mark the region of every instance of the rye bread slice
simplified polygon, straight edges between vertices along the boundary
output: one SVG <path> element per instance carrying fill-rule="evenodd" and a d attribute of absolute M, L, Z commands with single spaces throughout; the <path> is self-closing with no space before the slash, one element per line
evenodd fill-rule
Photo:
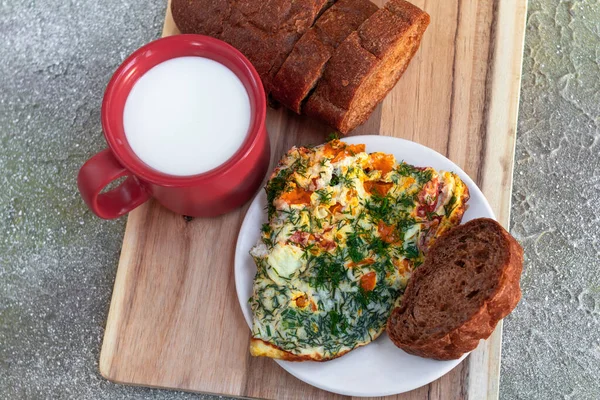
<path fill-rule="evenodd" d="M 392 0 L 371 16 L 339 46 L 329 61 L 321 78 L 318 83 L 314 92 L 308 99 L 302 110 L 307 115 L 318 118 L 328 123 L 342 133 L 347 133 L 366 121 L 376 106 L 394 86 L 400 78 L 418 49 L 422 36 L 430 21 L 429 15 L 417 7 L 403 0 Z"/>
<path fill-rule="evenodd" d="M 476 348 L 480 340 L 490 336 L 499 321 L 514 309 L 521 297 L 519 282 L 522 270 L 523 251 L 519 243 L 494 220 L 481 218 L 456 227 L 438 239 L 431 248 L 423 264 L 416 271 L 410 280 L 400 306 L 393 310 L 387 324 L 387 331 L 390 338 L 398 347 L 411 354 L 442 360 L 456 359 Z"/>
<path fill-rule="evenodd" d="M 262 80 L 266 91 L 270 91 L 271 81 L 299 39 L 313 24 L 317 17 L 330 3 L 326 0 L 266 0 L 262 1 L 248 0 L 172 0 L 171 7 L 174 21 L 182 33 L 192 33 L 208 35 L 222 40 L 237 48 L 253 64 Z"/>
<path fill-rule="evenodd" d="M 339 0 L 319 17 L 312 28 L 307 31 L 298 41 L 289 55 L 273 79 L 271 94 L 275 100 L 295 112 L 300 113 L 302 102 L 314 87 L 321 76 L 326 64 L 337 47 L 370 16 L 378 10 L 377 6 L 369 0 Z"/>
<path fill-rule="evenodd" d="M 174 21 L 181 33 L 190 33 L 201 34 L 219 38 L 227 21 L 231 13 L 231 0 L 172 0 L 171 5 L 171 10 Z"/>

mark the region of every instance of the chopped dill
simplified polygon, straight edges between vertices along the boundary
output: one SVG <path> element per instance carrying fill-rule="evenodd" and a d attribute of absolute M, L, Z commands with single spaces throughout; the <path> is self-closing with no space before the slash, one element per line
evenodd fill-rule
<path fill-rule="evenodd" d="M 348 236 L 346 243 L 349 257 L 355 263 L 361 262 L 364 258 L 363 250 L 364 244 L 362 240 L 356 232 L 354 232 Z"/>
<path fill-rule="evenodd" d="M 453 194 L 448 203 L 445 207 L 445 215 L 448 219 L 456 207 L 457 197 L 454 195 Z"/>
<path fill-rule="evenodd" d="M 325 189 L 320 189 L 315 192 L 317 195 L 320 203 L 324 203 L 327 204 L 331 201 L 332 195 L 332 193 Z"/>

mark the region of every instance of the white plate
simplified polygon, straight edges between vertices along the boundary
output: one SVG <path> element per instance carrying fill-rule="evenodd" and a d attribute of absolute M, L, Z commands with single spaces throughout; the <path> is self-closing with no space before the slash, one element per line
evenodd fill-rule
<path fill-rule="evenodd" d="M 466 355 L 459 360 L 447 361 L 439 361 L 412 356 L 397 348 L 384 333 L 381 337 L 368 345 L 357 349 L 340 358 L 325 362 L 292 362 L 275 360 L 279 365 L 298 379 L 321 389 L 348 396 L 383 396 L 396 394 L 412 390 L 427 384 L 439 378 L 459 364 Z M 402 139 L 382 136 L 355 136 L 342 139 L 344 142 L 352 144 L 365 143 L 367 152 L 383 152 L 393 154 L 398 161 L 403 161 L 416 166 L 430 166 L 438 170 L 452 171 L 458 174 L 468 187 L 470 192 L 469 206 L 463 218 L 463 222 L 480 217 L 494 218 L 491 208 L 480 190 L 464 171 L 444 156 L 422 145 Z M 257 267 L 248 252 L 259 241 L 261 225 L 267 221 L 265 210 L 266 204 L 266 195 L 262 190 L 256 197 L 249 208 L 241 227 L 236 247 L 235 262 L 235 279 L 237 294 L 246 322 L 251 326 L 252 313 L 248 301 L 252 294 L 252 286 Z"/>

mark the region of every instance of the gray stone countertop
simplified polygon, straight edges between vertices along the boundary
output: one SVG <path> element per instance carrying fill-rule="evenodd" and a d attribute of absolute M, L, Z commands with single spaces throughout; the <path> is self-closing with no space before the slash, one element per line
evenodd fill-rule
<path fill-rule="evenodd" d="M 84 207 L 74 181 L 79 167 L 89 156 L 105 147 L 99 116 L 102 93 L 113 71 L 129 53 L 160 35 L 165 9 L 164 1 L 1 0 L 0 9 L 0 399 L 72 398 L 79 399 L 151 398 L 156 399 L 210 398 L 214 397 L 117 385 L 103 380 L 98 373 L 98 357 L 126 219 L 102 222 Z M 511 231 L 524 246 L 526 255 L 522 303 L 505 321 L 500 394 L 502 399 L 600 399 L 600 5 L 598 1 L 531 0 L 529 6 L 515 168 Z"/>

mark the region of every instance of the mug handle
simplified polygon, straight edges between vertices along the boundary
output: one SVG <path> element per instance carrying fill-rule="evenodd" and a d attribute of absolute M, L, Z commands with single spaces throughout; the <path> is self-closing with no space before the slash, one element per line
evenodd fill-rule
<path fill-rule="evenodd" d="M 98 216 L 104 219 L 113 219 L 122 216 L 148 200 L 151 196 L 141 185 L 137 179 L 117 161 L 110 149 L 105 149 L 92 157 L 81 167 L 77 179 L 78 187 L 83 199 L 90 209 Z M 105 193 L 100 193 L 109 183 L 123 176 L 129 177 L 117 187 Z"/>

